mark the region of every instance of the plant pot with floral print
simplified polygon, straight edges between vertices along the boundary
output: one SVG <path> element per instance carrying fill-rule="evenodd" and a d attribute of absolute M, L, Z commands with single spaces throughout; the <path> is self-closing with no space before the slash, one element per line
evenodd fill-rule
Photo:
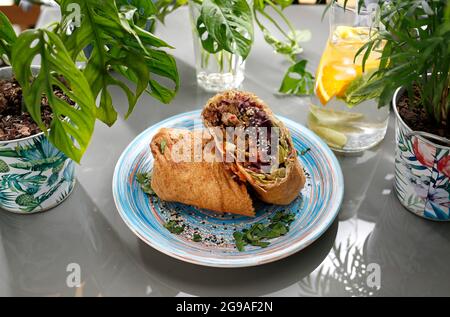
<path fill-rule="evenodd" d="M 396 117 L 396 134 L 395 189 L 400 202 L 409 210 L 421 217 L 438 221 L 450 221 L 450 215 L 450 49 L 450 30 L 449 26 L 450 14 L 450 1 L 437 1 L 429 0 L 419 1 L 412 5 L 410 0 L 397 0 L 395 1 L 377 1 L 379 24 L 383 26 L 383 30 L 372 35 L 370 39 L 358 53 L 354 60 L 361 57 L 363 70 L 371 52 L 379 54 L 379 64 L 371 74 L 356 84 L 353 88 L 351 97 L 359 102 L 372 98 L 378 99 L 379 107 L 392 103 Z M 360 5 L 365 0 L 359 0 Z"/>
<path fill-rule="evenodd" d="M 417 215 L 427 219 L 439 221 L 450 221 L 450 140 L 446 138 L 431 133 L 415 131 L 405 123 L 398 111 L 398 102 L 405 92 L 403 89 L 398 89 L 394 98 L 394 109 L 396 116 L 396 146 L 395 169 L 395 187 L 396 193 L 402 205 L 410 211 Z"/>
<path fill-rule="evenodd" d="M 0 141 L 0 208 L 17 213 L 28 214 L 47 210 L 56 206 L 68 197 L 74 188 L 75 180 L 74 173 L 75 163 L 51 144 L 46 136 L 33 124 L 23 124 L 24 113 L 14 121 L 8 113 L 11 109 L 14 98 L 21 98 L 21 90 L 13 79 L 13 73 L 10 67 L 0 68 L 0 108 L 4 110 L 0 115 L 2 123 L 2 141 Z M 13 135 L 22 137 L 16 139 L 4 140 Z M 38 71 L 39 67 L 35 67 L 33 71 Z M 19 131 L 10 132 L 18 128 Z"/>

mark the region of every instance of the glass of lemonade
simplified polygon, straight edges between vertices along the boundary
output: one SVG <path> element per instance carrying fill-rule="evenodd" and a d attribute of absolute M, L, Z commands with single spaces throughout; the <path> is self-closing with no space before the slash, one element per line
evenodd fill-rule
<path fill-rule="evenodd" d="M 389 106 L 378 108 L 378 100 L 368 97 L 361 102 L 361 98 L 352 97 L 352 92 L 365 81 L 369 79 L 371 75 L 378 67 L 381 53 L 373 52 L 368 56 L 363 72 L 362 61 L 364 52 L 355 58 L 356 52 L 379 30 L 376 24 L 377 6 L 370 6 L 359 9 L 346 7 L 345 10 L 339 3 L 334 3 L 330 8 L 330 35 L 322 55 L 316 75 L 315 96 L 309 110 L 308 119 L 308 126 L 326 142 L 334 151 L 344 153 L 354 153 L 363 151 L 376 145 L 384 138 L 387 128 L 389 113 Z"/>

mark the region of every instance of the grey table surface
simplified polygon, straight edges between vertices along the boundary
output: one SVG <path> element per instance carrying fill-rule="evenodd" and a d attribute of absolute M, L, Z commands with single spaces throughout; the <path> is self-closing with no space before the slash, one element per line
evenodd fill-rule
<path fill-rule="evenodd" d="M 393 190 L 394 152 L 394 124 L 392 116 L 385 140 L 377 147 L 358 156 L 339 157 L 345 180 L 345 197 L 338 218 L 322 237 L 306 249 L 281 261 L 257 267 L 234 269 L 219 269 L 203 267 L 181 262 L 162 254 L 148 246 L 133 234 L 120 218 L 113 201 L 111 185 L 115 164 L 122 151 L 141 131 L 163 119 L 179 113 L 200 108 L 211 95 L 196 87 L 192 38 L 188 16 L 188 11 L 184 8 L 168 17 L 166 26 L 159 26 L 156 32 L 174 46 L 182 83 L 179 93 L 171 105 L 162 105 L 147 96 L 143 96 L 129 120 L 121 118 L 113 128 L 98 124 L 90 147 L 77 171 L 78 183 L 74 192 L 64 203 L 48 212 L 27 216 L 19 216 L 0 210 L 0 296 L 334 296 L 364 295 L 368 296 L 433 295 L 450 295 L 450 228 L 448 223 L 435 223 L 421 219 L 405 210 L 398 201 Z M 247 62 L 244 89 L 254 92 L 270 104 L 276 113 L 306 124 L 308 98 L 277 96 L 276 90 L 288 65 L 281 57 L 274 54 L 258 32 L 255 45 Z M 297 27 L 311 29 L 312 40 L 304 44 L 310 70 L 316 69 L 328 35 L 328 22 L 320 20 L 324 7 L 303 6 L 288 8 L 287 13 Z M 70 288 L 68 267 L 72 262 L 79 265 L 82 285 L 77 288 Z M 123 113 L 125 109 L 125 96 L 117 90 L 112 90 L 113 100 Z M 366 268 L 370 265 L 380 273 L 379 289 L 373 287 L 373 278 Z"/>

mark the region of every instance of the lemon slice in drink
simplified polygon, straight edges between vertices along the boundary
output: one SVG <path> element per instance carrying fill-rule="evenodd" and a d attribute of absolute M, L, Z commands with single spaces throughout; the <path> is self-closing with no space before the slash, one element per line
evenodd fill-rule
<path fill-rule="evenodd" d="M 334 37 L 342 40 L 361 41 L 365 41 L 370 35 L 371 29 L 368 27 L 362 27 L 342 26 L 337 26 L 333 34 Z"/>
<path fill-rule="evenodd" d="M 323 125 L 326 124 L 341 124 L 349 122 L 357 121 L 363 118 L 365 116 L 361 113 L 342 111 L 331 109 L 324 107 L 319 107 L 315 105 L 311 104 L 310 107 L 310 111 L 317 119 L 319 124 Z"/>

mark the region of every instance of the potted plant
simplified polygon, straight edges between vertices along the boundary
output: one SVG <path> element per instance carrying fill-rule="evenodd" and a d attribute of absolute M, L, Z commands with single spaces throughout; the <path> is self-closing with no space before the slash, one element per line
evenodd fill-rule
<path fill-rule="evenodd" d="M 396 119 L 395 191 L 402 205 L 415 214 L 425 218 L 440 221 L 450 221 L 450 59 L 450 0 L 433 0 L 425 1 L 398 0 L 394 1 L 380 1 L 380 21 L 386 29 L 379 32 L 359 52 L 365 59 L 371 51 L 381 47 L 380 68 L 354 92 L 361 97 L 376 93 L 379 97 L 379 106 L 383 105 L 392 100 Z"/>
<path fill-rule="evenodd" d="M 37 29 L 25 31 L 17 37 L 6 16 L 0 13 L 0 57 L 12 67 L 0 69 L 0 150 L 0 207 L 18 213 L 28 213 L 42 211 L 55 206 L 65 199 L 72 190 L 74 182 L 74 162 L 79 163 L 90 141 L 97 118 L 110 126 L 116 121 L 117 115 L 109 90 L 113 86 L 117 86 L 123 90 L 128 100 L 127 118 L 131 113 L 140 96 L 145 92 L 164 103 L 170 102 L 178 89 L 179 81 L 175 59 L 162 49 L 171 46 L 144 29 L 147 23 L 155 18 L 156 8 L 151 1 L 127 0 L 58 0 L 62 18 L 60 22 L 52 25 L 49 29 Z M 40 66 L 33 65 L 33 60 L 40 56 Z M 87 57 L 83 52 L 88 46 L 92 53 Z"/>
<path fill-rule="evenodd" d="M 306 60 L 297 58 L 303 51 L 300 43 L 309 40 L 311 35 L 309 31 L 296 29 L 283 11 L 287 7 L 293 4 L 294 0 L 229 0 L 225 1 L 213 0 L 156 0 L 155 4 L 158 9 L 158 17 L 160 21 L 164 21 L 166 16 L 178 8 L 188 4 L 193 34 L 197 79 L 198 85 L 208 91 L 220 91 L 239 87 L 244 79 L 245 61 L 249 55 L 254 42 L 254 25 L 262 32 L 265 41 L 273 48 L 274 52 L 284 55 L 289 62 L 289 67 L 278 91 L 286 94 L 307 95 L 313 92 L 313 76 L 306 69 Z"/>

